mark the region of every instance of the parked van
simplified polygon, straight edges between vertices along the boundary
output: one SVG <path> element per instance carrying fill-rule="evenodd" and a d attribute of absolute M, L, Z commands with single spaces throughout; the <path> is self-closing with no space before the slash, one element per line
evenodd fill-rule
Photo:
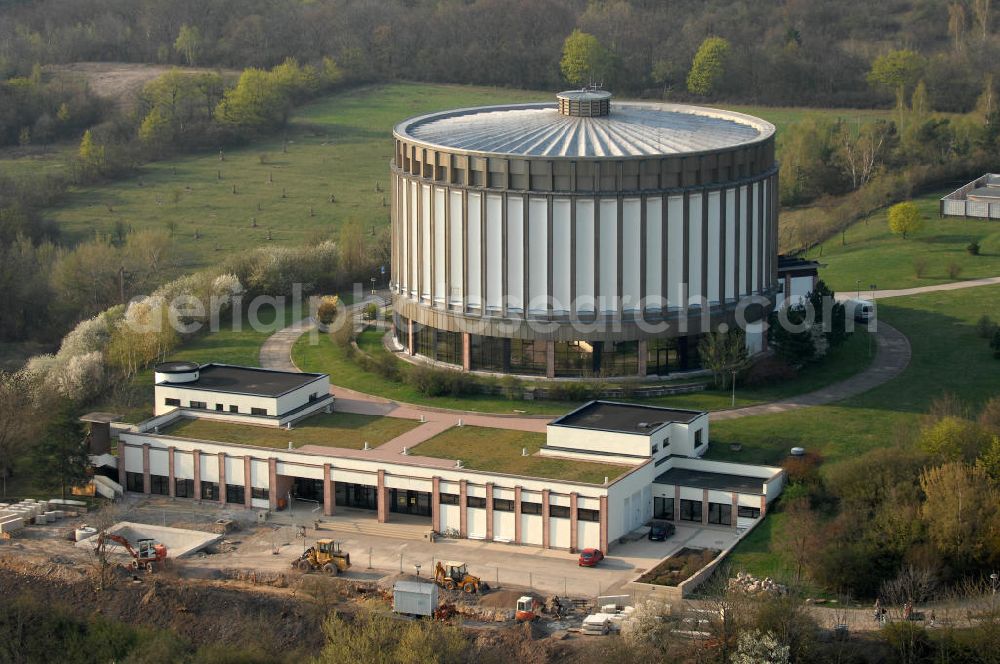
<path fill-rule="evenodd" d="M 853 317 L 856 322 L 866 323 L 875 318 L 875 306 L 871 301 L 859 299 L 851 299 L 846 302 L 845 306 L 848 315 Z"/>

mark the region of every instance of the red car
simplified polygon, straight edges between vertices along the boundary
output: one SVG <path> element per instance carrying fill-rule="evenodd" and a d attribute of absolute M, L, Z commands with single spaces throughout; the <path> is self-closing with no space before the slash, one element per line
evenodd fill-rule
<path fill-rule="evenodd" d="M 578 566 L 592 567 L 595 566 L 605 558 L 604 554 L 599 549 L 593 548 L 586 548 L 581 551 L 578 560 Z"/>

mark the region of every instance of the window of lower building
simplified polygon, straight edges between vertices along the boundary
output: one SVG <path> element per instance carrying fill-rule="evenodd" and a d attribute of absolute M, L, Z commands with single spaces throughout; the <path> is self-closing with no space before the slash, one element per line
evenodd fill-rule
<path fill-rule="evenodd" d="M 709 503 L 708 516 L 708 521 L 710 524 L 723 525 L 732 525 L 731 517 L 732 513 L 732 504 Z"/>
<path fill-rule="evenodd" d="M 680 502 L 680 520 L 687 521 L 702 522 L 702 502 L 700 501 L 681 499 Z"/>
<path fill-rule="evenodd" d="M 674 502 L 674 498 L 660 497 L 654 497 L 653 508 L 653 514 L 654 518 L 670 520 L 674 520 L 674 511 L 675 507 Z"/>
<path fill-rule="evenodd" d="M 219 488 L 217 482 L 213 482 L 201 481 L 201 500 L 219 500 Z"/>
<path fill-rule="evenodd" d="M 509 370 L 509 348 L 505 348 L 505 341 L 510 342 L 504 339 L 474 335 L 470 336 L 470 361 L 472 370 L 501 372 Z"/>
<path fill-rule="evenodd" d="M 695 434 L 694 444 L 695 448 L 700 447 L 703 443 L 703 429 L 698 429 Z"/>
<path fill-rule="evenodd" d="M 486 508 L 486 499 L 482 497 L 467 496 L 466 502 L 468 508 Z"/>
<path fill-rule="evenodd" d="M 152 494 L 159 495 L 169 495 L 169 479 L 167 476 L 157 475 L 150 475 L 151 488 L 150 490 Z"/>
<path fill-rule="evenodd" d="M 664 456 L 659 459 L 655 461 L 654 466 L 659 466 L 671 460 L 671 456 Z"/>
<path fill-rule="evenodd" d="M 599 510 L 578 508 L 577 513 L 577 517 L 579 521 L 598 522 L 600 521 L 600 514 Z"/>
<path fill-rule="evenodd" d="M 522 514 L 535 515 L 542 515 L 542 503 L 525 502 L 521 502 L 521 510 Z"/>
<path fill-rule="evenodd" d="M 760 517 L 761 510 L 759 508 L 744 506 L 738 506 L 737 514 L 739 518 L 747 518 L 756 519 Z"/>
<path fill-rule="evenodd" d="M 221 412 L 224 410 L 224 405 L 220 403 L 216 403 L 215 406 L 215 410 Z"/>
<path fill-rule="evenodd" d="M 439 503 L 443 505 L 459 505 L 459 501 L 460 497 L 458 494 L 444 493 L 439 493 Z"/>
<path fill-rule="evenodd" d="M 245 500 L 245 489 L 243 485 L 226 484 L 226 503 L 242 504 Z"/>
<path fill-rule="evenodd" d="M 547 350 L 545 341 L 539 341 L 512 339 L 510 343 L 510 358 L 509 371 L 516 374 L 537 375 L 545 375 L 547 370 Z"/>
<path fill-rule="evenodd" d="M 237 405 L 230 405 L 229 408 L 229 412 L 232 413 L 238 413 L 239 409 Z"/>
<path fill-rule="evenodd" d="M 269 489 L 265 488 L 256 487 L 252 487 L 251 492 L 251 498 L 259 500 L 269 500 Z"/>
<path fill-rule="evenodd" d="M 208 405 L 204 402 L 200 401 L 189 401 L 189 407 L 193 409 L 206 409 Z"/>
<path fill-rule="evenodd" d="M 138 473 L 126 472 L 126 490 L 130 492 L 144 492 L 143 473 Z"/>
<path fill-rule="evenodd" d="M 505 499 L 494 498 L 493 503 L 493 508 L 495 511 L 510 512 L 514 512 L 514 501 Z"/>
<path fill-rule="evenodd" d="M 570 508 L 567 506 L 549 505 L 549 517 L 566 518 L 570 518 Z"/>
<path fill-rule="evenodd" d="M 252 407 L 251 412 L 252 415 L 262 415 L 267 416 L 268 412 L 266 408 Z"/>
<path fill-rule="evenodd" d="M 176 398 L 165 398 L 165 406 L 170 406 L 179 407 L 181 404 L 180 399 Z"/>
<path fill-rule="evenodd" d="M 462 365 L 462 337 L 461 333 L 441 330 L 436 330 L 434 342 L 434 353 L 433 358 L 437 361 L 450 364 L 458 365 Z"/>
<path fill-rule="evenodd" d="M 189 498 L 193 497 L 193 480 L 189 479 L 175 479 L 175 497 L 185 498 Z"/>
<path fill-rule="evenodd" d="M 625 342 L 603 342 L 600 354 L 600 374 L 608 376 L 630 376 L 638 374 L 638 341 L 627 341 Z"/>
<path fill-rule="evenodd" d="M 554 343 L 555 366 L 555 376 L 560 377 L 575 377 L 592 376 L 594 372 L 594 357 L 593 346 L 587 342 L 575 341 L 564 342 L 558 341 Z"/>

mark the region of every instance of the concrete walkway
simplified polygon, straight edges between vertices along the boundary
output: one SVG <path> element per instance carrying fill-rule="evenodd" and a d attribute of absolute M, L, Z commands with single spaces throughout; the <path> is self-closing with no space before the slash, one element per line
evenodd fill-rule
<path fill-rule="evenodd" d="M 764 404 L 735 409 L 711 412 L 711 421 L 720 421 L 752 416 L 780 413 L 803 408 L 830 404 L 862 394 L 900 375 L 911 361 L 910 343 L 901 332 L 887 323 L 878 321 L 875 336 L 877 353 L 870 366 L 859 374 L 812 392 Z M 420 419 L 427 423 L 382 446 L 399 455 L 403 446 L 412 447 L 447 429 L 461 418 L 463 423 L 476 426 L 544 432 L 549 418 L 532 416 L 483 415 L 478 413 L 401 404 L 382 398 L 335 385 L 330 388 L 336 398 L 338 411 L 370 415 Z M 301 335 L 315 328 L 312 320 L 304 319 L 272 335 L 263 345 L 260 352 L 261 367 L 300 372 L 291 360 L 291 348 Z M 875 298 L 880 299 L 1000 284 L 1000 276 L 913 288 L 875 291 Z M 848 292 L 836 296 L 843 301 L 853 296 Z M 365 305 L 371 297 L 350 307 L 356 309 Z"/>
<path fill-rule="evenodd" d="M 1000 285 L 1000 276 L 952 282 L 942 284 L 904 289 L 876 290 L 874 296 L 876 300 L 887 298 L 900 297 L 935 292 L 950 291 L 982 286 L 995 285 Z M 836 300 L 843 301 L 858 297 L 858 292 L 854 290 L 854 295 L 850 292 L 841 292 L 836 295 Z M 871 299 L 873 295 L 872 291 L 860 290 L 861 299 Z"/>
<path fill-rule="evenodd" d="M 728 410 L 710 412 L 710 421 L 720 421 L 758 415 L 774 414 L 814 406 L 825 405 L 856 396 L 885 383 L 899 375 L 905 370 L 911 360 L 911 349 L 908 339 L 894 327 L 880 321 L 877 325 L 875 336 L 877 347 L 875 357 L 867 369 L 855 375 L 812 392 L 768 403 Z"/>

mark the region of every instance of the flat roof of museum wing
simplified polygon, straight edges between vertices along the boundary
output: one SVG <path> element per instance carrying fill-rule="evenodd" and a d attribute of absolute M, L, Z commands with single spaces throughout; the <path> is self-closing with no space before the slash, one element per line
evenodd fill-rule
<path fill-rule="evenodd" d="M 223 393 L 240 394 L 269 397 L 277 397 L 309 384 L 325 376 L 327 374 L 290 372 L 223 364 L 212 363 L 201 366 L 197 380 L 181 383 L 160 382 L 158 385 Z"/>
<path fill-rule="evenodd" d="M 604 401 L 592 401 L 572 412 L 552 422 L 552 425 L 628 433 L 648 434 L 668 423 L 680 423 L 687 424 L 704 415 L 705 411 L 665 408 L 661 407 Z"/>

